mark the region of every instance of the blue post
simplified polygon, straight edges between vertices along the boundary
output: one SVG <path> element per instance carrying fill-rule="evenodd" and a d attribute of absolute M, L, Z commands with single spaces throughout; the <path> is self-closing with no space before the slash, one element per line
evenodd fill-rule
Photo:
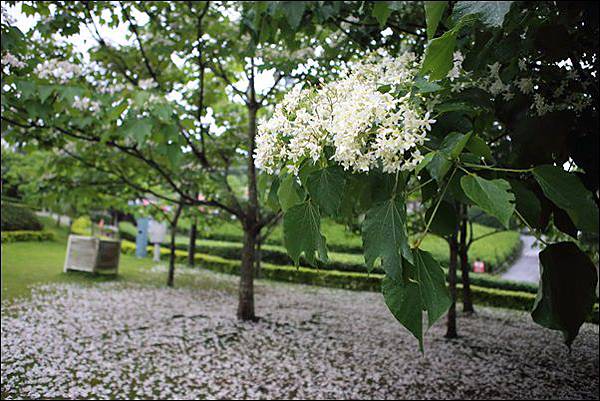
<path fill-rule="evenodd" d="M 136 248 L 136 257 L 142 258 L 147 256 L 148 236 L 148 230 L 149 220 L 146 216 L 141 218 L 137 218 L 137 225 Z"/>

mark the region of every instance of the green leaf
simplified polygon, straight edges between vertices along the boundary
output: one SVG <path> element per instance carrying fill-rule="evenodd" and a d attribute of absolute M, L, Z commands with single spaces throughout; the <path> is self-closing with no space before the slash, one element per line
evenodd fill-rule
<path fill-rule="evenodd" d="M 182 155 L 181 147 L 176 143 L 172 143 L 167 145 L 166 146 L 166 154 L 172 168 L 174 168 L 178 166 Z"/>
<path fill-rule="evenodd" d="M 390 7 L 389 2 L 385 1 L 376 1 L 374 5 L 372 12 L 372 16 L 376 18 L 379 23 L 381 28 L 386 25 L 387 20 L 393 11 Z"/>
<path fill-rule="evenodd" d="M 173 111 L 171 106 L 167 104 L 159 104 L 153 108 L 153 111 L 160 121 L 164 122 L 168 122 L 171 118 L 172 113 Z"/>
<path fill-rule="evenodd" d="M 304 200 L 305 196 L 303 191 L 299 184 L 298 185 L 297 179 L 294 175 L 290 174 L 283 178 L 277 190 L 277 194 L 282 210 L 285 211 L 296 205 L 301 204 Z"/>
<path fill-rule="evenodd" d="M 505 15 L 508 13 L 513 2 L 511 1 L 459 1 L 454 5 L 453 12 L 453 16 L 456 19 L 460 19 L 468 15 L 472 15 L 477 14 L 480 20 L 485 24 L 492 27 L 501 27 L 503 23 Z"/>
<path fill-rule="evenodd" d="M 454 207 L 450 202 L 442 201 L 439 206 L 430 226 L 430 231 L 435 234 L 444 237 L 454 234 L 457 230 L 457 226 L 458 220 L 456 211 Z M 425 217 L 425 221 L 429 221 L 431 215 L 436 205 L 432 205 L 426 212 Z"/>
<path fill-rule="evenodd" d="M 306 6 L 306 2 L 302 1 L 286 1 L 282 3 L 283 11 L 287 20 L 287 21 L 291 28 L 295 29 L 299 27 Z"/>
<path fill-rule="evenodd" d="M 427 33 L 427 37 L 430 41 L 435 35 L 438 26 L 442 16 L 447 7 L 448 3 L 447 1 L 425 1 L 424 4 L 426 19 Z"/>
<path fill-rule="evenodd" d="M 316 265 L 317 254 L 320 261 L 327 261 L 326 239 L 320 234 L 320 216 L 319 211 L 315 204 L 309 199 L 301 204 L 295 206 L 286 211 L 283 218 L 284 242 L 289 255 L 298 267 L 301 254 L 312 266 Z"/>
<path fill-rule="evenodd" d="M 535 194 L 519 181 L 513 180 L 509 180 L 511 187 L 516 199 L 516 208 L 530 226 L 541 229 L 540 225 L 541 207 L 541 203 Z"/>
<path fill-rule="evenodd" d="M 510 191 L 510 185 L 507 181 L 502 179 L 487 180 L 478 176 L 470 175 L 466 175 L 460 180 L 461 186 L 467 197 L 483 210 L 489 214 L 495 217 L 507 228 L 509 227 L 509 222 L 515 208 L 515 196 Z"/>
<path fill-rule="evenodd" d="M 61 99 L 65 102 L 71 104 L 76 96 L 82 96 L 84 91 L 80 88 L 71 86 L 60 86 L 58 90 Z"/>
<path fill-rule="evenodd" d="M 436 83 L 427 81 L 421 77 L 417 77 L 415 80 L 414 85 L 419 93 L 430 93 L 442 90 L 443 88 L 442 86 Z"/>
<path fill-rule="evenodd" d="M 107 115 L 107 119 L 111 121 L 116 119 L 120 117 L 123 112 L 128 108 L 128 102 L 126 101 L 122 101 L 121 103 L 117 105 L 109 111 Z"/>
<path fill-rule="evenodd" d="M 453 66 L 453 54 L 455 47 L 457 34 L 458 30 L 453 29 L 453 30 L 448 31 L 441 36 L 430 41 L 427 47 L 425 54 L 421 71 L 423 75 L 429 74 L 429 80 L 433 81 L 445 78 Z"/>
<path fill-rule="evenodd" d="M 423 160 L 417 165 L 415 169 L 415 173 L 418 175 L 433 159 L 436 153 L 437 152 L 430 152 L 426 154 L 425 153 Z"/>
<path fill-rule="evenodd" d="M 388 307 L 396 319 L 418 339 L 420 349 L 423 350 L 423 335 L 422 308 L 420 300 L 420 291 L 419 286 L 415 281 L 410 281 L 406 284 L 394 280 L 386 276 L 382 282 L 382 290 L 385 302 Z"/>
<path fill-rule="evenodd" d="M 362 235 L 365 261 L 368 271 L 372 270 L 377 259 L 381 258 L 382 266 L 388 276 L 397 281 L 402 281 L 403 275 L 403 266 L 402 255 L 412 262 L 412 254 L 409 247 L 406 226 L 406 213 L 404 201 L 399 195 L 388 200 L 377 203 L 368 210 L 362 225 Z"/>
<path fill-rule="evenodd" d="M 151 119 L 146 118 L 142 119 L 129 120 L 126 125 L 124 129 L 126 135 L 134 139 L 138 144 L 142 144 L 151 133 L 152 128 L 152 124 Z"/>
<path fill-rule="evenodd" d="M 194 120 L 190 118 L 186 118 L 181 120 L 181 123 L 184 128 L 188 130 L 194 130 L 195 128 L 195 124 Z"/>
<path fill-rule="evenodd" d="M 55 89 L 56 88 L 52 85 L 42 85 L 38 87 L 39 97 L 39 98 L 42 103 L 52 94 Z"/>
<path fill-rule="evenodd" d="M 598 278 L 595 266 L 588 256 L 583 252 L 572 242 L 560 242 L 546 247 L 539 255 L 541 275 L 538 292 L 532 312 L 533 321 L 547 328 L 562 331 L 567 345 L 570 346 L 577 335 L 580 327 L 590 313 L 592 309 L 596 295 L 595 290 Z"/>
<path fill-rule="evenodd" d="M 280 207 L 279 201 L 277 193 L 280 185 L 280 179 L 276 175 L 272 182 L 267 196 L 266 203 L 267 206 L 274 211 L 279 211 Z"/>
<path fill-rule="evenodd" d="M 419 284 L 419 289 L 422 307 L 427 311 L 428 317 L 428 326 L 430 327 L 441 317 L 446 313 L 452 302 L 447 288 L 445 282 L 445 274 L 437 261 L 427 252 L 418 249 L 414 251 L 414 257 L 416 272 L 416 279 Z"/>
<path fill-rule="evenodd" d="M 26 100 L 32 97 L 36 89 L 35 84 L 29 81 L 23 80 L 19 80 L 15 82 L 17 89 L 21 94 L 22 98 Z"/>
<path fill-rule="evenodd" d="M 483 158 L 489 161 L 493 161 L 491 150 L 484 140 L 479 137 L 474 135 L 469 140 L 466 145 L 467 149 L 474 154 Z"/>
<path fill-rule="evenodd" d="M 309 175 L 307 181 L 307 188 L 310 195 L 318 204 L 321 211 L 326 214 L 331 215 L 335 214 L 339 208 L 344 192 L 346 180 L 343 169 L 337 166 L 323 169 L 314 172 Z"/>
<path fill-rule="evenodd" d="M 598 233 L 598 221 L 599 217 L 598 210 L 590 192 L 585 188 L 578 177 L 569 173 L 562 168 L 549 165 L 543 165 L 533 168 L 533 174 L 546 196 L 561 209 L 565 210 L 576 226 L 581 230 L 587 232 L 594 233 Z"/>
<path fill-rule="evenodd" d="M 435 180 L 439 182 L 442 180 L 449 170 L 452 165 L 454 160 L 458 157 L 465 147 L 471 137 L 471 133 L 463 134 L 457 132 L 453 132 L 445 136 L 438 150 L 434 155 L 430 163 L 428 164 L 427 169 Z"/>
<path fill-rule="evenodd" d="M 136 107 L 143 107 L 145 104 L 149 99 L 151 95 L 151 93 L 147 91 L 139 90 L 134 93 L 133 100 Z"/>

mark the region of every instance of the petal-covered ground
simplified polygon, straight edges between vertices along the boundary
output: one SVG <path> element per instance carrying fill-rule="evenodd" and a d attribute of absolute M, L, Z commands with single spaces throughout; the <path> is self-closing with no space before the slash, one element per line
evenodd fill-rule
<path fill-rule="evenodd" d="M 570 353 L 562 343 L 561 334 L 534 326 L 527 314 L 480 308 L 475 316 L 459 316 L 460 340 L 444 340 L 444 322 L 439 323 L 427 333 L 425 355 L 419 352 L 416 340 L 393 319 L 379 294 L 260 282 L 257 289 L 257 310 L 262 318 L 259 323 L 243 323 L 235 320 L 236 278 L 203 272 L 195 274 L 198 283 L 210 284 L 195 288 L 172 289 L 116 283 L 109 283 L 91 286 L 65 285 L 44 286 L 34 289 L 31 298 L 2 305 L 1 352 L 2 398 L 220 398 L 388 398 L 546 398 L 597 399 L 599 395 L 599 347 L 598 326 L 585 324 Z"/>

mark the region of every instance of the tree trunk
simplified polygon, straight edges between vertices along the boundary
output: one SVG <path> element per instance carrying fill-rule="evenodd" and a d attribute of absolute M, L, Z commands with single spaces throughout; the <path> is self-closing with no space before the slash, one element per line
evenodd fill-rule
<path fill-rule="evenodd" d="M 474 309 L 472 301 L 472 296 L 470 286 L 470 276 L 469 278 L 470 268 L 468 258 L 468 251 L 469 247 L 467 241 L 467 226 L 468 222 L 467 211 L 467 205 L 462 205 L 462 214 L 460 230 L 460 237 L 459 254 L 461 266 L 462 293 L 463 311 L 467 313 L 473 313 Z"/>
<path fill-rule="evenodd" d="M 176 238 L 176 230 L 178 222 L 179 217 L 182 209 L 182 205 L 178 204 L 174 218 L 171 222 L 170 245 L 170 250 L 169 265 L 167 282 L 167 286 L 172 287 L 174 286 L 175 256 L 176 246 L 175 240 Z"/>
<path fill-rule="evenodd" d="M 254 159 L 254 155 L 256 131 L 256 117 L 259 107 L 256 101 L 254 86 L 254 61 L 252 58 L 252 70 L 249 77 L 249 101 L 247 105 L 248 115 L 248 153 L 247 168 L 248 190 L 248 203 L 243 221 L 244 235 L 244 241 L 242 253 L 242 262 L 240 274 L 239 300 L 237 314 L 238 319 L 244 320 L 257 321 L 254 306 L 254 296 L 253 285 L 256 251 L 256 243 L 258 234 L 259 208 L 257 189 L 256 174 Z"/>
<path fill-rule="evenodd" d="M 458 257 L 456 235 L 452 235 L 449 240 L 449 247 L 450 253 L 448 277 L 450 294 L 452 302 L 447 315 L 447 331 L 445 337 L 448 338 L 458 338 L 456 322 L 456 277 Z"/>
<path fill-rule="evenodd" d="M 237 314 L 238 319 L 245 320 L 256 321 L 257 319 L 255 314 L 254 301 L 254 290 L 253 286 L 256 239 L 256 233 L 244 227 L 244 239 L 241 264 L 239 294 L 239 300 Z"/>
<path fill-rule="evenodd" d="M 256 243 L 255 248 L 255 278 L 260 278 L 261 274 L 261 261 L 262 255 L 261 250 L 262 240 L 260 235 L 257 235 Z"/>
<path fill-rule="evenodd" d="M 61 223 L 61 218 L 60 214 L 57 214 L 56 219 L 56 227 L 60 227 Z"/>
<path fill-rule="evenodd" d="M 195 264 L 196 238 L 197 240 L 197 222 L 196 217 L 192 217 L 192 224 L 190 228 L 189 238 L 188 251 L 188 266 L 193 267 Z"/>

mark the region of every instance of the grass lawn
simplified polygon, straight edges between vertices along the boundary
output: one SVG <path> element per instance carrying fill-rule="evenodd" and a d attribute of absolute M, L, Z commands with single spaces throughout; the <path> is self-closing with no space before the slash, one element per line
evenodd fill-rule
<path fill-rule="evenodd" d="M 166 282 L 166 272 L 162 269 L 153 268 L 158 264 L 150 258 L 139 259 L 131 255 L 121 254 L 118 276 L 94 275 L 89 273 L 71 271 L 64 274 L 63 267 L 66 253 L 67 233 L 64 228 L 57 228 L 52 220 L 42 219 L 46 228 L 54 232 L 56 237 L 55 241 L 37 242 L 18 242 L 2 245 L 1 296 L 2 300 L 10 300 L 16 297 L 29 296 L 31 286 L 36 284 L 59 283 L 72 283 L 91 284 L 110 281 L 119 281 L 164 286 Z M 207 282 L 205 276 L 201 281 L 193 274 L 188 274 L 189 269 L 177 265 L 176 287 L 189 286 L 208 288 L 223 286 L 218 283 Z"/>

